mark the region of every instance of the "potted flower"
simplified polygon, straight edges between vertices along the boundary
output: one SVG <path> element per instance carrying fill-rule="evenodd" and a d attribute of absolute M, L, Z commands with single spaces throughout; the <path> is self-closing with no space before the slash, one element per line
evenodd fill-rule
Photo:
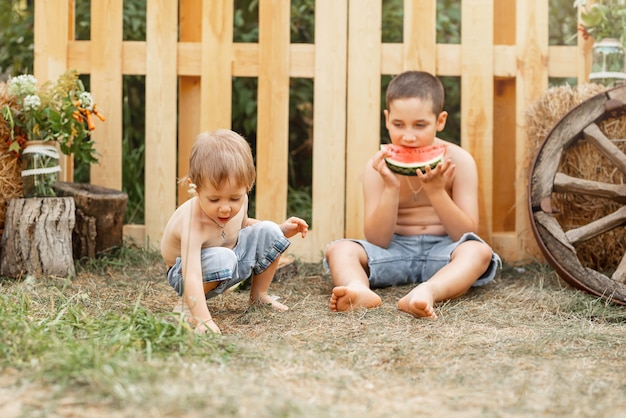
<path fill-rule="evenodd" d="M 22 75 L 10 78 L 4 87 L 0 89 L 2 107 L 0 111 L 0 123 L 5 124 L 0 132 L 5 132 L 3 139 L 8 147 L 8 152 L 15 153 L 22 161 L 22 174 L 24 197 L 55 196 L 54 185 L 60 171 L 59 161 L 60 153 L 73 156 L 75 160 L 88 163 L 97 162 L 96 152 L 90 134 L 95 127 L 94 119 L 98 118 L 104 122 L 104 118 L 97 110 L 90 92 L 86 91 L 75 70 L 69 70 L 58 78 L 55 82 L 49 82 L 39 86 L 36 79 L 31 75 Z"/>
<path fill-rule="evenodd" d="M 593 36 L 594 42 L 592 54 L 592 65 L 590 80 L 609 86 L 626 82 L 624 45 L 626 44 L 626 0 L 599 0 L 593 4 L 589 4 L 587 0 L 576 0 L 573 6 L 582 8 L 580 16 L 581 23 L 578 28 L 585 40 Z"/>

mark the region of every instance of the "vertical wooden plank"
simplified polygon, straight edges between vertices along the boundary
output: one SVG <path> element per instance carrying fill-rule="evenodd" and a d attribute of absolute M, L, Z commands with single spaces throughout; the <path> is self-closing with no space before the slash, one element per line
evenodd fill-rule
<path fill-rule="evenodd" d="M 346 182 L 346 237 L 363 238 L 363 187 L 362 176 L 365 163 L 378 149 L 380 141 L 380 128 L 381 62 L 381 38 L 382 4 L 381 0 L 349 0 L 348 35 L 347 123 Z"/>
<path fill-rule="evenodd" d="M 62 155 L 60 159 L 60 165 L 62 169 L 60 176 L 61 181 L 67 181 L 72 182 L 74 178 L 74 164 L 73 157 L 64 155 Z M 68 30 L 67 37 L 69 43 L 75 39 L 75 0 L 68 0 L 68 17 L 67 21 L 68 25 Z M 69 56 L 66 55 L 66 68 L 71 68 L 69 65 Z"/>
<path fill-rule="evenodd" d="M 314 250 L 311 254 L 311 261 L 320 255 L 322 250 L 329 241 L 344 237 L 345 221 L 345 186 L 344 182 L 346 170 L 346 107 L 348 27 L 348 0 L 316 0 L 316 16 L 315 41 L 316 45 L 314 95 L 314 137 L 313 160 L 313 212 Z"/>
<path fill-rule="evenodd" d="M 516 23 L 515 19 L 516 13 L 516 0 L 494 0 L 494 21 L 491 23 L 494 31 L 494 44 L 503 45 L 515 45 L 516 39 Z"/>
<path fill-rule="evenodd" d="M 123 17 L 123 0 L 104 0 L 91 3 L 91 91 L 98 107 L 107 118 L 106 123 L 99 123 L 96 130 L 92 134 L 96 149 L 99 154 L 99 163 L 91 165 L 91 183 L 118 190 L 122 189 L 122 67 Z"/>
<path fill-rule="evenodd" d="M 516 105 L 515 78 L 502 78 L 494 81 L 494 114 L 493 153 L 494 157 L 493 174 L 493 187 L 494 191 L 493 202 L 493 232 L 515 231 L 515 207 L 516 191 L 515 187 L 516 147 Z"/>
<path fill-rule="evenodd" d="M 436 32 L 437 0 L 432 0 L 422 1 L 404 0 L 403 48 L 403 70 L 421 70 L 436 74 Z"/>
<path fill-rule="evenodd" d="M 202 64 L 200 128 L 203 131 L 231 127 L 232 87 L 232 72 L 233 52 L 232 48 L 234 0 L 202 0 Z"/>
<path fill-rule="evenodd" d="M 507 261 L 512 261 L 517 258 L 515 225 L 516 209 L 516 129 L 515 125 L 516 117 L 516 104 L 515 77 L 495 78 L 494 83 L 494 89 L 493 172 L 493 209 L 492 236 L 491 243 L 495 250 Z M 501 0 L 494 2 L 494 45 L 515 45 L 516 0 Z"/>
<path fill-rule="evenodd" d="M 194 139 L 200 132 L 201 84 L 201 78 L 194 76 L 182 76 L 179 80 L 179 93 L 178 116 L 179 120 L 178 133 L 178 178 L 184 177 L 188 171 L 188 159 Z M 202 4 L 195 0 L 180 0 L 180 42 L 202 42 Z M 181 204 L 190 197 L 185 187 L 177 187 L 177 205 Z"/>
<path fill-rule="evenodd" d="M 526 109 L 541 96 L 548 86 L 548 2 L 544 0 L 529 0 L 523 2 L 517 1 L 516 25 L 517 45 L 516 60 L 518 64 L 516 80 L 517 101 L 516 108 L 517 112 L 516 121 L 516 158 L 517 162 L 516 195 L 516 229 L 518 237 L 519 248 L 517 252 L 521 257 L 528 255 L 541 258 L 536 242 L 531 232 L 527 206 L 528 194 L 528 183 L 527 172 L 521 169 L 528 157 L 527 138 Z"/>
<path fill-rule="evenodd" d="M 34 15 L 34 75 L 40 83 L 50 80 L 55 80 L 67 70 L 67 62 L 68 34 L 70 30 L 69 21 L 71 15 L 69 9 L 70 3 L 66 0 L 35 0 Z"/>
<path fill-rule="evenodd" d="M 315 54 L 313 152 L 313 191 L 312 226 L 306 240 L 295 239 L 290 250 L 307 261 L 318 261 L 326 244 L 335 239 L 343 238 L 345 223 L 345 171 L 346 95 L 347 42 L 347 24 L 348 0 L 317 0 L 315 10 Z"/>
<path fill-rule="evenodd" d="M 68 42 L 73 39 L 73 3 L 66 0 L 36 0 L 34 10 L 34 69 L 33 74 L 41 85 L 50 80 L 55 80 L 67 70 L 68 52 Z M 72 181 L 73 173 L 71 159 L 66 156 L 62 156 L 60 161 L 61 169 L 60 179 L 64 181 Z"/>
<path fill-rule="evenodd" d="M 260 0 L 259 7 L 259 66 L 258 89 L 257 164 L 256 207 L 256 216 L 261 219 L 268 219 L 280 222 L 286 217 L 288 167 L 288 127 L 289 105 L 289 79 L 290 9 L 290 0 Z"/>
<path fill-rule="evenodd" d="M 76 18 L 75 7 L 76 0 L 68 0 L 68 36 L 67 40 L 72 41 L 75 39 L 75 22 Z"/>
<path fill-rule="evenodd" d="M 462 61 L 461 76 L 461 145 L 474 156 L 478 168 L 479 184 L 478 192 L 480 213 L 480 221 L 479 234 L 487 241 L 491 241 L 493 202 L 492 176 L 493 172 L 493 52 L 493 0 L 464 0 L 461 7 L 462 19 L 462 42 L 461 57 Z"/>
<path fill-rule="evenodd" d="M 169 0 L 150 0 L 147 9 L 146 94 L 146 126 L 145 211 L 146 234 L 150 244 L 155 245 L 159 242 L 166 222 L 176 206 L 176 138 L 177 64 L 178 14 L 178 4 Z"/>

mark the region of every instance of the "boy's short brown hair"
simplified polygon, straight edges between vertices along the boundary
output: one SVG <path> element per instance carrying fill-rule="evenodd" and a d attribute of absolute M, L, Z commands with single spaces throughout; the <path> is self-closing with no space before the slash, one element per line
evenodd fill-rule
<path fill-rule="evenodd" d="M 431 100 L 434 114 L 439 115 L 443 110 L 445 95 L 444 89 L 442 83 L 438 78 L 427 72 L 421 71 L 407 71 L 398 75 L 391 80 L 387 88 L 386 95 L 386 105 L 388 109 L 390 105 L 394 100 L 411 98 L 418 98 L 422 100 Z"/>
<path fill-rule="evenodd" d="M 198 135 L 191 149 L 189 160 L 189 170 L 186 179 L 190 179 L 199 188 L 208 181 L 216 188 L 220 187 L 224 182 L 231 178 L 237 182 L 237 186 L 244 187 L 249 192 L 254 185 L 256 173 L 251 149 L 249 143 L 240 135 L 228 129 L 222 129 L 211 132 L 204 132 Z"/>

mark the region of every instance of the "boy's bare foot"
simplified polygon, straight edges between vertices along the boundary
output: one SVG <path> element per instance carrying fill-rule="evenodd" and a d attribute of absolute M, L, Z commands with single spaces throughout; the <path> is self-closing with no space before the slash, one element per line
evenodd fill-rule
<path fill-rule="evenodd" d="M 364 286 L 356 287 L 338 286 L 333 289 L 329 305 L 330 310 L 336 312 L 349 311 L 359 307 L 370 308 L 374 308 L 380 306 L 382 302 L 380 297 L 370 289 Z"/>
<path fill-rule="evenodd" d="M 437 318 L 433 307 L 434 303 L 432 294 L 424 284 L 418 286 L 398 301 L 398 308 L 403 311 L 408 313 L 416 317 L 423 317 L 433 319 Z"/>
<path fill-rule="evenodd" d="M 288 311 L 289 307 L 277 301 L 275 297 L 267 294 L 259 296 L 256 300 L 251 299 L 251 304 L 258 305 L 269 306 L 276 310 L 281 311 Z"/>

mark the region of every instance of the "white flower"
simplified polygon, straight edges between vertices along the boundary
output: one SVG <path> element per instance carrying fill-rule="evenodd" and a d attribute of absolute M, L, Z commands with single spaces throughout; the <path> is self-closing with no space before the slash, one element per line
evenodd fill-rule
<path fill-rule="evenodd" d="M 36 95 L 28 95 L 24 98 L 23 102 L 23 106 L 25 110 L 36 110 L 40 107 L 41 103 L 41 102 L 40 98 Z"/>
<path fill-rule="evenodd" d="M 7 83 L 8 87 L 8 92 L 13 95 L 18 96 L 25 96 L 30 95 L 36 93 L 37 89 L 36 87 L 37 81 L 35 77 L 31 75 L 24 75 L 26 74 L 11 78 Z"/>
<path fill-rule="evenodd" d="M 575 8 L 583 6 L 587 6 L 588 0 L 575 0 L 573 6 Z"/>
<path fill-rule="evenodd" d="M 94 101 L 92 95 L 88 92 L 82 92 L 79 96 L 79 100 L 81 104 L 81 107 L 90 111 L 93 111 Z"/>

